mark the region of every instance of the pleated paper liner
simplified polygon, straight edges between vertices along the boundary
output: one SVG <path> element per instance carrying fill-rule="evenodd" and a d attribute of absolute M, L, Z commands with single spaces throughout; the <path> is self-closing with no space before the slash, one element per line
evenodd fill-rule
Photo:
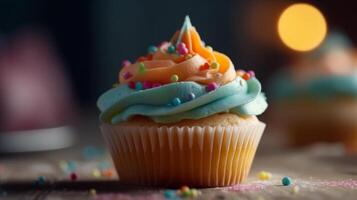
<path fill-rule="evenodd" d="M 103 124 L 101 127 L 102 131 L 110 150 L 120 181 L 127 184 L 153 186 L 176 186 L 187 185 L 197 187 L 207 187 L 226 186 L 240 183 L 245 180 L 248 174 L 259 142 L 265 127 L 264 123 L 258 121 L 253 123 L 243 123 L 236 126 L 220 127 L 200 127 L 196 126 L 192 127 L 165 126 L 159 127 L 141 127 Z"/>

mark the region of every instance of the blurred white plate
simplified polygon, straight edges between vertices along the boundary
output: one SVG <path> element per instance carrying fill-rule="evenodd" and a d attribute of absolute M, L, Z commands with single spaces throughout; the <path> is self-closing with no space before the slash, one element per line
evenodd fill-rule
<path fill-rule="evenodd" d="M 0 133 L 0 152 L 3 153 L 28 152 L 39 151 L 52 150 L 65 148 L 73 145 L 74 141 L 74 129 L 69 126 L 61 126 L 59 127 L 42 129 L 28 130 L 19 131 L 7 132 Z"/>

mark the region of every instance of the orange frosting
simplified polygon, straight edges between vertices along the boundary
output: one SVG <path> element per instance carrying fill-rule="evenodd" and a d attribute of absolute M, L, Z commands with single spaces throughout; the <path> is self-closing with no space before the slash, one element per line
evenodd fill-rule
<path fill-rule="evenodd" d="M 176 33 L 170 43 L 162 44 L 154 54 L 149 56 L 140 58 L 140 60 L 128 66 L 122 68 L 119 74 L 119 79 L 120 83 L 127 83 L 131 81 L 138 82 L 147 81 L 165 84 L 170 83 L 172 75 L 176 75 L 179 77 L 179 81 L 193 81 L 204 84 L 215 82 L 222 85 L 232 81 L 236 76 L 233 64 L 227 56 L 221 53 L 214 51 L 210 48 L 203 46 L 199 35 L 194 27 L 190 26 L 183 34 L 180 42 L 184 43 L 188 50 L 188 54 L 184 55 L 180 55 L 175 53 L 168 53 L 167 49 L 170 45 L 174 45 L 177 43 L 179 32 Z M 210 67 L 213 63 L 217 66 L 216 68 Z M 129 77 L 124 76 L 129 73 Z M 145 65 L 144 69 L 141 68 Z"/>

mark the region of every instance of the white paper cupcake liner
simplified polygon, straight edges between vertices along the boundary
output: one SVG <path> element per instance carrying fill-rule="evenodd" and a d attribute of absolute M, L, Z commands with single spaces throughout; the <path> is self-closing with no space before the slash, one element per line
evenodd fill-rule
<path fill-rule="evenodd" d="M 259 142 L 266 124 L 257 121 L 253 123 L 243 123 L 236 126 L 220 127 L 222 126 L 212 127 L 180 127 L 176 126 L 148 127 L 141 127 L 104 124 L 100 127 L 111 152 L 113 160 L 121 182 L 131 184 L 139 185 L 162 186 L 177 186 L 186 185 L 198 187 L 209 187 L 233 185 L 244 181 L 248 174 Z"/>

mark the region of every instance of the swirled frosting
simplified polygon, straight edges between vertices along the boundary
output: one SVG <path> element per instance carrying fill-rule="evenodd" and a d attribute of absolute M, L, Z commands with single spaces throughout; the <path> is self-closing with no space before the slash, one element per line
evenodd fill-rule
<path fill-rule="evenodd" d="M 129 120 L 133 116 L 139 115 L 148 117 L 158 123 L 174 123 L 186 119 L 198 119 L 219 113 L 226 112 L 234 113 L 242 116 L 253 115 L 258 115 L 265 111 L 267 104 L 259 82 L 254 76 L 253 72 L 236 71 L 230 59 L 225 55 L 214 50 L 210 47 L 203 44 L 196 30 L 187 18 L 181 30 L 175 33 L 170 42 L 165 42 L 157 46 L 151 47 L 147 56 L 141 57 L 133 64 L 127 63 L 121 70 L 119 74 L 119 82 L 118 86 L 109 90 L 100 96 L 97 103 L 101 113 L 100 117 L 102 121 L 113 124 Z"/>
<path fill-rule="evenodd" d="M 235 113 L 239 115 L 259 115 L 266 109 L 267 105 L 265 97 L 261 92 L 261 86 L 258 80 L 254 78 L 247 81 L 239 77 L 212 92 L 206 93 L 205 86 L 192 81 L 186 82 L 179 82 L 165 85 L 161 87 L 138 91 L 131 90 L 125 83 L 106 92 L 99 98 L 98 105 L 101 111 L 101 120 L 107 122 L 115 124 L 126 120 L 135 115 L 141 115 L 149 117 L 156 122 L 161 123 L 170 123 L 177 122 L 184 119 L 198 119 L 218 113 L 225 112 Z M 187 99 L 187 102 L 175 106 L 168 104 L 172 99 L 177 97 L 181 99 Z M 192 93 L 197 97 L 191 101 L 186 95 Z"/>

